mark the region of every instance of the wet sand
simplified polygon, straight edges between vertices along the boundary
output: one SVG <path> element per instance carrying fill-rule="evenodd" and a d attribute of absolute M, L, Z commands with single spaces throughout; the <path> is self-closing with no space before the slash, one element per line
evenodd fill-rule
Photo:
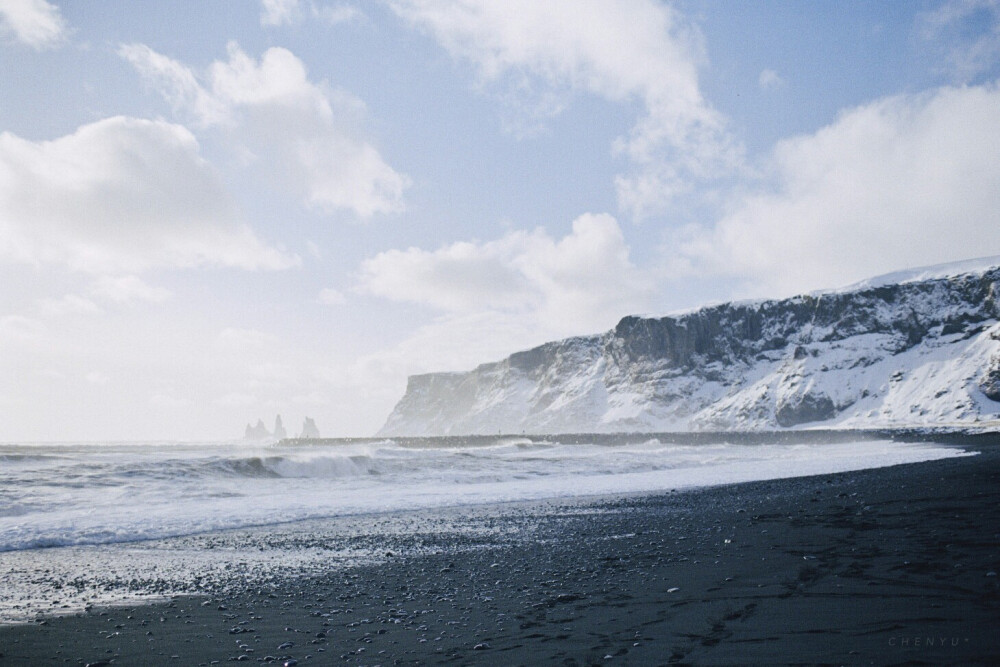
<path fill-rule="evenodd" d="M 379 562 L 284 571 L 246 578 L 240 586 L 204 584 L 204 594 L 176 597 L 159 603 L 102 608 L 0 628 L 0 665 L 205 665 L 238 662 L 299 665 L 490 664 L 502 665 L 819 664 L 996 664 L 1000 659 L 1000 449 L 978 445 L 981 455 L 875 470 L 729 486 L 690 492 L 565 503 L 551 502 L 423 512 L 309 524 L 309 548 L 350 539 L 350 526 L 370 524 L 366 547 L 382 550 Z M 294 550 L 304 545 L 300 528 L 294 541 L 278 528 L 255 532 L 260 549 Z M 379 522 L 416 526 L 407 531 L 388 530 L 380 543 Z"/>

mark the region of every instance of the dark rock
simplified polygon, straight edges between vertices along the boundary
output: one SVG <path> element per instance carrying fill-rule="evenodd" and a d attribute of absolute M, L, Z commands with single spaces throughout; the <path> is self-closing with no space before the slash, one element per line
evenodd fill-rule
<path fill-rule="evenodd" d="M 271 437 L 271 433 L 267 429 L 262 420 L 258 419 L 257 425 L 253 426 L 247 424 L 244 438 L 247 440 L 262 440 Z"/>
<path fill-rule="evenodd" d="M 316 439 L 321 437 L 320 432 L 313 419 L 309 417 L 305 417 L 301 432 L 298 438 L 305 439 Z"/>
<path fill-rule="evenodd" d="M 810 422 L 821 421 L 831 418 L 836 415 L 837 409 L 833 402 L 828 396 L 821 394 L 806 393 L 787 400 L 779 402 L 776 408 L 775 417 L 778 424 L 782 427 L 786 428 Z"/>
<path fill-rule="evenodd" d="M 276 417 L 273 435 L 274 438 L 279 440 L 283 439 L 287 437 L 287 432 L 283 425 L 282 420 L 280 414 L 276 416 Z"/>
<path fill-rule="evenodd" d="M 991 400 L 1000 402 L 1000 357 L 994 357 L 991 361 L 989 366 L 980 380 L 978 386 L 985 396 Z"/>

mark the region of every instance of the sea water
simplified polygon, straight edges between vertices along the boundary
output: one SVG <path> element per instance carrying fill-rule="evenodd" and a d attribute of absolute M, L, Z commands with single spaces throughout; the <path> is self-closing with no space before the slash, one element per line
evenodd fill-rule
<path fill-rule="evenodd" d="M 0 624 L 29 621 L 45 614 L 77 613 L 92 605 L 132 604 L 185 594 L 224 596 L 251 587 L 262 591 L 282 577 L 307 575 L 388 559 L 389 554 L 420 554 L 430 543 L 472 548 L 486 538 L 499 544 L 531 538 L 531 512 L 584 513 L 605 511 L 586 501 L 587 496 L 663 492 L 739 482 L 839 472 L 967 455 L 962 449 L 944 444 L 908 443 L 815 434 L 786 437 L 710 437 L 658 435 L 600 435 L 285 441 L 281 442 L 0 444 Z M 551 500 L 544 507 L 508 501 Z M 509 526 L 500 535 L 492 525 Z M 493 520 L 514 515 L 516 522 Z M 426 542 L 428 533 L 444 538 Z M 525 535 L 511 534 L 513 524 Z"/>
<path fill-rule="evenodd" d="M 239 442 L 197 443 L 0 444 L 0 552 L 85 545 L 117 544 L 320 518 L 474 504 L 668 490 L 863 469 L 963 455 L 963 450 L 944 445 L 873 440 L 791 444 L 685 441 L 664 436 L 591 436 L 561 437 L 490 437 L 292 441 L 262 444 Z"/>

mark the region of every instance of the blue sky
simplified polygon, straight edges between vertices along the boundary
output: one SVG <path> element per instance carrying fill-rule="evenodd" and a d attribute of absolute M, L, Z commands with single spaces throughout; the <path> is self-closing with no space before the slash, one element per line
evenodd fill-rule
<path fill-rule="evenodd" d="M 662 313 L 735 298 L 777 297 L 837 286 L 901 268 L 1000 254 L 1000 4 L 989 0 L 930 2 L 761 2 L 602 0 L 486 3 L 430 0 L 92 3 L 0 0 L 0 440 L 208 439 L 238 436 L 246 422 L 281 414 L 293 432 L 308 414 L 326 435 L 365 435 L 377 430 L 414 372 L 466 369 L 549 339 L 606 330 L 627 313 Z"/>

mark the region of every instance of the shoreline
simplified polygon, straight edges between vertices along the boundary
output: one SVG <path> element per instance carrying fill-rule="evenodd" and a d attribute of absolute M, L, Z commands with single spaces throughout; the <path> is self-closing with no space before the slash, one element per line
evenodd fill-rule
<path fill-rule="evenodd" d="M 535 441 L 549 440 L 564 443 L 603 441 L 609 443 L 621 440 L 652 439 L 664 438 L 679 444 L 707 444 L 730 440 L 739 444 L 815 444 L 857 441 L 861 439 L 883 439 L 907 442 L 937 442 L 943 439 L 956 443 L 979 444 L 1000 444 L 1000 420 L 934 425 L 911 424 L 859 427 L 794 428 L 781 430 L 766 430 L 628 431 L 614 432 L 459 434 L 443 436 L 364 436 L 307 438 L 291 437 L 272 441 L 277 446 L 303 447 L 308 446 L 383 442 L 389 440 L 404 443 L 432 440 L 449 440 L 460 441 L 467 445 L 479 442 L 490 444 L 499 439 L 527 439 Z"/>
<path fill-rule="evenodd" d="M 686 490 L 680 493 L 528 502 L 310 522 L 294 532 L 272 527 L 236 533 L 256 536 L 239 549 L 267 544 L 278 552 L 325 548 L 331 557 L 300 573 L 248 569 L 246 583 L 153 603 L 93 608 L 84 613 L 46 617 L 29 624 L 0 627 L 0 664 L 208 664 L 229 662 L 321 664 L 679 664 L 800 663 L 879 664 L 910 661 L 986 664 L 1000 658 L 998 575 L 1000 568 L 1000 448 L 983 444 L 974 456 L 850 472 Z M 368 564 L 344 556 L 351 548 L 379 557 Z"/>

